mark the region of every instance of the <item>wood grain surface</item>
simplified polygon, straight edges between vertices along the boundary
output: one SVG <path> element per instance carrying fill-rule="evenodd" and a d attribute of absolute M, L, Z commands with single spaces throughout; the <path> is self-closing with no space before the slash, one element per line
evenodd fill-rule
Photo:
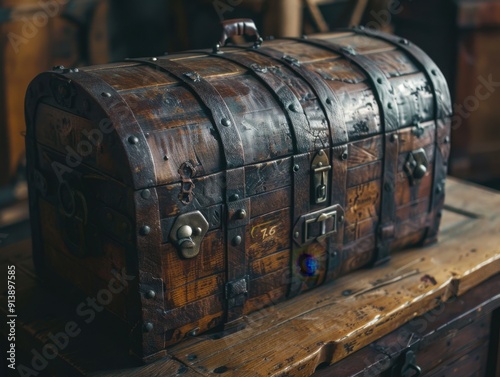
<path fill-rule="evenodd" d="M 258 311 L 244 317 L 245 328 L 232 333 L 209 333 L 189 339 L 166 350 L 169 356 L 146 366 L 139 366 L 129 357 L 123 340 L 128 334 L 112 332 L 98 314 L 92 324 L 81 323 L 82 332 L 43 370 L 59 375 L 126 376 L 160 376 L 171 375 L 194 376 L 304 376 L 312 375 L 319 365 L 336 363 L 448 300 L 459 297 L 498 273 L 500 269 L 500 194 L 449 178 L 447 198 L 439 244 L 426 248 L 410 250 L 396 254 L 388 264 L 377 268 L 355 272 L 288 301 Z M 49 333 L 61 332 L 69 320 L 82 321 L 75 314 L 75 304 L 56 295 L 35 277 L 29 252 L 30 241 L 7 247 L 0 254 L 2 270 L 8 265 L 15 264 L 17 269 L 18 362 L 30 365 L 32 348 L 41 350 Z M 280 269 L 280 253 L 262 259 L 252 267 L 257 271 Z M 168 299 L 175 300 L 182 299 L 182 292 L 173 291 Z M 6 298 L 2 295 L 0 309 L 6 311 Z"/>

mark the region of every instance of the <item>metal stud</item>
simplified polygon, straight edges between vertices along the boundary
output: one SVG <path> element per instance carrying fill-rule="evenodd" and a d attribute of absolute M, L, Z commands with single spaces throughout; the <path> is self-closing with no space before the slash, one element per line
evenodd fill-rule
<path fill-rule="evenodd" d="M 101 96 L 107 98 L 111 97 L 111 93 L 107 92 L 103 92 L 102 91 Z"/>
<path fill-rule="evenodd" d="M 226 127 L 230 127 L 231 125 L 231 121 L 229 119 L 225 118 L 224 118 L 221 120 L 221 124 Z"/>
<path fill-rule="evenodd" d="M 143 325 L 143 331 L 147 333 L 153 330 L 154 327 L 152 323 L 150 322 L 148 322 Z"/>
<path fill-rule="evenodd" d="M 241 245 L 242 241 L 242 237 L 238 235 L 239 236 L 235 236 L 232 241 L 233 246 L 237 246 Z"/>
<path fill-rule="evenodd" d="M 298 231 L 294 233 L 294 237 L 297 238 L 299 238 L 300 234 Z"/>
<path fill-rule="evenodd" d="M 398 135 L 396 134 L 392 134 L 391 137 L 391 142 L 394 142 L 398 140 Z"/>
<path fill-rule="evenodd" d="M 236 201 L 240 199 L 238 198 L 240 198 L 238 194 L 234 194 L 230 196 L 229 200 L 232 201 Z"/>
<path fill-rule="evenodd" d="M 128 138 L 128 142 L 133 145 L 138 143 L 139 141 L 139 139 L 135 136 L 131 136 Z"/>
<path fill-rule="evenodd" d="M 149 199 L 151 196 L 151 191 L 148 189 L 146 189 L 141 192 L 141 197 L 144 199 Z"/>
<path fill-rule="evenodd" d="M 434 69 L 431 70 L 432 75 L 437 76 L 437 71 Z"/>
<path fill-rule="evenodd" d="M 156 296 L 156 292 L 154 290 L 150 290 L 145 293 L 145 297 L 148 299 L 154 299 Z"/>
<path fill-rule="evenodd" d="M 300 112 L 299 107 L 295 104 L 291 104 L 289 107 L 290 110 L 294 112 L 298 113 Z"/>
<path fill-rule="evenodd" d="M 346 160 L 348 159 L 348 155 L 347 151 L 344 151 L 341 156 L 341 160 L 345 161 Z"/>
<path fill-rule="evenodd" d="M 382 78 L 378 78 L 377 81 L 378 84 L 382 84 L 383 82 Z"/>
<path fill-rule="evenodd" d="M 150 234 L 151 230 L 152 229 L 148 226 L 146 225 L 142 227 L 141 226 L 140 233 L 140 234 L 144 236 Z"/>
<path fill-rule="evenodd" d="M 245 209 L 241 209 L 236 212 L 236 218 L 242 220 L 246 218 L 247 217 L 247 213 Z"/>
<path fill-rule="evenodd" d="M 327 104 L 330 105 L 332 104 L 332 100 L 329 98 L 327 98 L 326 101 Z"/>
<path fill-rule="evenodd" d="M 405 45 L 409 45 L 409 41 L 408 40 L 403 38 L 404 39 L 402 39 L 399 41 L 400 43 Z"/>
<path fill-rule="evenodd" d="M 392 103 L 388 103 L 387 107 L 390 109 L 393 109 L 393 107 Z"/>
<path fill-rule="evenodd" d="M 342 215 L 340 216 L 339 217 L 338 222 L 341 223 L 343 223 L 345 220 L 344 216 Z"/>
<path fill-rule="evenodd" d="M 155 62 L 159 59 L 156 57 L 152 57 L 150 60 L 154 62 Z"/>
<path fill-rule="evenodd" d="M 449 135 L 448 137 L 447 135 L 444 139 L 444 144 L 448 144 L 450 141 Z"/>
<path fill-rule="evenodd" d="M 296 163 L 293 167 L 293 171 L 296 172 L 298 172 L 300 170 L 300 166 L 297 164 Z"/>

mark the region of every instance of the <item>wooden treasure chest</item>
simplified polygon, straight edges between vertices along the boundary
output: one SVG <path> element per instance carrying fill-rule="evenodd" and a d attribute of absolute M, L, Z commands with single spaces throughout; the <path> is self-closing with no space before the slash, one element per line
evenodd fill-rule
<path fill-rule="evenodd" d="M 167 346 L 214 328 L 234 328 L 245 315 L 333 280 L 355 269 L 388 261 L 392 250 L 435 242 L 440 222 L 449 149 L 451 105 L 446 82 L 436 65 L 417 47 L 404 39 L 362 28 L 300 38 L 262 41 L 251 20 L 233 20 L 224 22 L 224 37 L 213 49 L 76 69 L 56 68 L 33 79 L 26 96 L 27 143 L 34 261 L 40 273 L 64 281 L 93 299 L 130 331 L 132 352 L 147 361 L 164 354 Z M 224 46 L 227 39 L 239 34 L 255 38 L 253 46 Z"/>

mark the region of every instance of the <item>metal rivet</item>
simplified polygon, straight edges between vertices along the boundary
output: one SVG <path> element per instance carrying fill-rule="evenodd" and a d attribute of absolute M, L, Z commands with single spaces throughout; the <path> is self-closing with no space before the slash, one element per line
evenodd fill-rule
<path fill-rule="evenodd" d="M 150 290 L 145 293 L 145 297 L 148 299 L 152 299 L 156 297 L 156 292 L 154 290 Z"/>
<path fill-rule="evenodd" d="M 246 218 L 247 217 L 247 213 L 246 210 L 242 209 L 241 209 L 236 212 L 236 218 L 241 220 Z"/>
<path fill-rule="evenodd" d="M 202 233 L 202 229 L 199 227 L 195 227 L 197 228 L 193 229 L 193 234 L 195 237 L 200 235 Z"/>
<path fill-rule="evenodd" d="M 338 220 L 340 222 L 338 223 L 343 223 L 345 219 L 343 215 L 341 215 Z"/>
<path fill-rule="evenodd" d="M 332 104 L 332 100 L 329 98 L 327 98 L 326 101 L 327 104 L 330 105 Z"/>
<path fill-rule="evenodd" d="M 297 238 L 299 238 L 300 234 L 298 231 L 294 233 L 294 237 Z"/>
<path fill-rule="evenodd" d="M 293 167 L 293 171 L 296 172 L 298 172 L 300 170 L 300 166 L 297 164 L 296 163 Z"/>
<path fill-rule="evenodd" d="M 319 156 L 323 156 L 324 152 L 323 150 L 319 150 L 318 154 Z"/>
<path fill-rule="evenodd" d="M 238 198 L 240 198 L 238 194 L 234 194 L 230 196 L 229 200 L 232 201 L 236 201 L 240 199 Z"/>
<path fill-rule="evenodd" d="M 141 192 L 141 197 L 144 199 L 149 199 L 151 196 L 151 191 L 148 189 L 146 189 Z"/>
<path fill-rule="evenodd" d="M 154 57 L 153 56 L 150 60 L 154 62 L 155 62 L 159 59 L 155 57 Z"/>
<path fill-rule="evenodd" d="M 378 84 L 382 84 L 383 82 L 382 78 L 378 78 L 377 81 Z"/>
<path fill-rule="evenodd" d="M 387 107 L 390 109 L 394 108 L 393 107 L 392 103 L 388 103 Z"/>
<path fill-rule="evenodd" d="M 189 332 L 188 335 L 193 337 L 198 335 L 199 329 L 198 327 L 194 329 Z"/>
<path fill-rule="evenodd" d="M 226 127 L 230 127 L 231 125 L 231 121 L 229 119 L 225 118 L 224 118 L 221 120 L 221 124 Z"/>
<path fill-rule="evenodd" d="M 409 43 L 410 42 L 406 39 L 402 39 L 399 41 L 401 44 L 408 45 Z"/>
<path fill-rule="evenodd" d="M 343 296 L 350 296 L 352 294 L 352 290 L 351 290 L 347 289 L 349 290 L 344 290 L 342 293 Z"/>
<path fill-rule="evenodd" d="M 233 246 L 239 246 L 242 242 L 242 237 L 238 235 L 239 236 L 235 236 L 232 241 Z"/>
<path fill-rule="evenodd" d="M 136 144 L 140 141 L 139 140 L 136 136 L 131 136 L 128 138 L 128 142 L 131 144 Z"/>
<path fill-rule="evenodd" d="M 348 159 L 348 155 L 347 151 L 346 151 L 342 153 L 341 158 L 341 159 L 345 161 L 346 160 Z"/>
<path fill-rule="evenodd" d="M 192 361 L 198 358 L 197 357 L 195 354 L 189 354 L 188 356 L 187 354 L 187 359 L 188 361 Z"/>
<path fill-rule="evenodd" d="M 145 323 L 143 327 L 143 331 L 147 333 L 153 330 L 154 327 L 152 323 L 148 322 L 146 323 Z"/>
<path fill-rule="evenodd" d="M 436 188 L 436 193 L 439 194 L 443 191 L 441 184 L 440 186 L 439 184 Z"/>
<path fill-rule="evenodd" d="M 168 161 L 169 159 L 170 158 L 166 155 L 164 155 L 163 158 L 164 161 Z"/>
<path fill-rule="evenodd" d="M 448 144 L 450 141 L 449 135 L 448 137 L 447 135 L 444 139 L 444 144 Z"/>
<path fill-rule="evenodd" d="M 111 97 L 111 94 L 108 92 L 103 92 L 102 91 L 101 96 L 107 98 Z"/>
<path fill-rule="evenodd" d="M 298 113 L 300 112 L 300 108 L 295 104 L 291 104 L 289 107 L 290 110 L 294 112 Z"/>
<path fill-rule="evenodd" d="M 434 69 L 431 70 L 432 75 L 437 76 L 437 71 Z"/>
<path fill-rule="evenodd" d="M 140 232 L 141 235 L 147 235 L 151 232 L 151 228 L 149 226 L 145 225 L 146 226 L 141 227 Z"/>
<path fill-rule="evenodd" d="M 394 142 L 398 140 L 398 135 L 396 134 L 392 134 L 390 139 L 392 143 L 393 142 Z"/>

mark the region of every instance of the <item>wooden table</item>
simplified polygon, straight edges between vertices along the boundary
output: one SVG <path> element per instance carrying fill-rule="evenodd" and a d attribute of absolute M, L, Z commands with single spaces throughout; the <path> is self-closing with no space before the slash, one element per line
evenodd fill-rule
<path fill-rule="evenodd" d="M 81 333 L 70 341 L 43 369 L 40 375 L 75 376 L 81 375 L 100 376 L 307 376 L 316 372 L 320 376 L 379 375 L 366 373 L 368 369 L 386 362 L 384 368 L 392 368 L 402 350 L 411 346 L 434 339 L 441 353 L 427 352 L 416 358 L 440 369 L 454 358 L 466 376 L 485 374 L 486 363 L 490 362 L 489 376 L 500 375 L 495 364 L 499 354 L 494 342 L 498 342 L 498 326 L 500 299 L 500 194 L 449 178 L 447 186 L 447 201 L 439 244 L 427 248 L 396 253 L 389 264 L 377 268 L 361 270 L 279 305 L 256 312 L 246 318 L 246 328 L 230 335 L 206 334 L 190 339 L 169 349 L 169 357 L 143 367 L 127 357 L 125 334 L 115 334 L 106 329 L 99 316 L 88 326 L 75 316 L 76 304 L 60 297 L 38 282 L 33 272 L 29 240 L 0 250 L 1 271 L 6 271 L 6 265 L 15 265 L 17 273 L 17 314 L 16 342 L 17 362 L 30 368 L 34 350 L 41 351 L 49 333 L 58 334 L 70 320 L 80 321 Z M 409 326 L 419 320 L 428 321 L 421 332 Z M 0 302 L 2 316 L 6 315 L 6 298 L 2 295 Z M 404 342 L 393 341 L 406 328 Z M 443 372 L 439 375 L 465 376 L 454 372 Z M 400 350 L 393 348 L 383 348 L 388 345 L 400 344 Z M 443 339 L 433 335 L 442 333 L 448 328 Z M 464 326 L 476 322 L 477 328 Z M 435 320 L 429 320 L 429 312 Z"/>

